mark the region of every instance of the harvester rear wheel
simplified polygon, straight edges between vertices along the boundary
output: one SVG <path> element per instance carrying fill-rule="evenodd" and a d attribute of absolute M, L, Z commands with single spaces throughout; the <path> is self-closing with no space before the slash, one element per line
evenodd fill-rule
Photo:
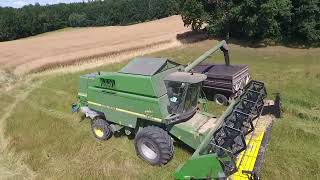
<path fill-rule="evenodd" d="M 172 159 L 173 155 L 174 148 L 173 147 L 173 141 L 171 137 L 169 136 L 167 132 L 160 128 L 155 126 L 149 126 L 144 128 L 139 131 L 138 132 L 135 138 L 135 148 L 138 156 L 152 165 L 164 165 L 166 164 Z"/>
<path fill-rule="evenodd" d="M 219 105 L 227 106 L 229 102 L 228 103 L 228 98 L 224 95 L 220 94 L 216 94 L 215 96 L 214 94 L 214 101 Z"/>
<path fill-rule="evenodd" d="M 98 118 L 99 119 L 92 120 L 91 124 L 91 128 L 94 135 L 97 139 L 101 140 L 105 140 L 109 139 L 112 135 L 112 131 L 108 122 L 102 119 Z"/>

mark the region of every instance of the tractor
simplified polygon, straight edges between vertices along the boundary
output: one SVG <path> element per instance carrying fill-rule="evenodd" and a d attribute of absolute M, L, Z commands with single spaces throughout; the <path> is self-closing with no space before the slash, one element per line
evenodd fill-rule
<path fill-rule="evenodd" d="M 98 72 L 80 76 L 80 86 L 78 95 L 79 102 L 72 105 L 73 112 L 80 111 L 91 120 L 91 128 L 94 136 L 100 140 L 108 140 L 115 132 L 123 132 L 134 137 L 134 144 L 137 155 L 143 160 L 152 165 L 162 166 L 168 163 L 174 156 L 174 141 L 181 142 L 195 151 L 191 158 L 177 168 L 175 175 L 175 179 L 224 179 L 237 171 L 235 160 L 237 155 L 246 149 L 245 136 L 251 132 L 254 128 L 252 121 L 260 116 L 264 105 L 264 100 L 267 94 L 264 83 L 252 80 L 243 87 L 241 94 L 231 102 L 225 111 L 219 118 L 199 107 L 207 102 L 200 98 L 203 83 L 207 78 L 206 74 L 197 73 L 192 70 L 218 50 L 223 50 L 225 56 L 229 54 L 228 44 L 224 41 L 221 42 L 206 52 L 187 66 L 176 63 L 166 58 L 135 58 L 117 72 Z"/>

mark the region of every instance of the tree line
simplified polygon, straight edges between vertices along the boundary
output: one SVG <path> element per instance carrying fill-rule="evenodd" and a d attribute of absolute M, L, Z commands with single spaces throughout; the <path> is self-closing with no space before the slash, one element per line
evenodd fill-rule
<path fill-rule="evenodd" d="M 178 13 L 178 3 L 174 0 L 107 0 L 103 1 L 96 1 L 85 3 L 60 4 L 41 6 L 38 4 L 25 6 L 19 9 L 4 7 L 0 7 L 0 41 L 14 40 L 15 39 L 31 36 L 67 27 L 77 27 L 100 26 L 121 25 L 125 25 L 143 22 L 166 17 Z"/>
<path fill-rule="evenodd" d="M 213 36 L 241 39 L 255 41 L 268 40 L 275 41 L 301 43 L 312 45 L 313 44 L 319 46 L 320 42 L 320 0 L 182 0 L 180 7 L 180 12 L 183 18 L 185 25 L 191 26 L 193 30 L 198 30 L 202 28 L 203 24 L 207 24 L 206 28 L 208 33 Z"/>
<path fill-rule="evenodd" d="M 19 9 L 9 8 L 0 8 L 0 41 L 11 40 L 34 35 L 67 27 L 109 26 L 110 25 L 125 25 L 143 22 L 161 18 L 176 14 L 181 14 L 185 25 L 190 26 L 196 31 L 204 28 L 209 35 L 217 37 L 241 39 L 253 41 L 269 40 L 287 42 L 300 42 L 306 44 L 320 44 L 320 0 L 105 0 L 86 3 L 61 4 L 42 6 L 38 4 L 25 6 Z"/>

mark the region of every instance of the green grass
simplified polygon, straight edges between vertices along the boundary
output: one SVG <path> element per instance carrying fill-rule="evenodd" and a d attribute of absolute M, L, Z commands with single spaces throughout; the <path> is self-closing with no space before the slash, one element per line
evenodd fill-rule
<path fill-rule="evenodd" d="M 62 75 L 54 75 L 37 79 L 34 83 L 42 81 L 41 85 L 33 90 L 26 99 L 19 102 L 11 116 L 7 119 L 5 135 L 10 138 L 8 149 L 23 157 L 22 161 L 35 171 L 38 179 L 48 178 L 59 179 L 99 178 L 118 179 L 172 179 L 172 175 L 177 166 L 189 158 L 191 153 L 180 147 L 176 147 L 174 159 L 164 167 L 153 167 L 146 164 L 135 155 L 133 141 L 124 136 L 114 137 L 105 142 L 96 141 L 91 133 L 89 121 L 83 120 L 79 114 L 70 114 L 70 104 L 76 101 L 79 75 L 95 70 L 89 70 L 84 72 Z M 262 177 L 266 179 L 320 179 L 319 169 L 320 163 L 320 55 L 320 49 L 300 50 L 273 47 L 265 49 L 254 49 L 235 46 L 231 46 L 231 62 L 235 64 L 248 64 L 253 78 L 266 83 L 270 99 L 274 97 L 273 93 L 280 92 L 283 100 L 284 117 L 276 122 L 273 126 L 267 153 L 263 164 Z M 205 41 L 200 43 L 189 45 L 183 48 L 172 49 L 156 53 L 148 56 L 168 57 L 184 64 L 195 58 L 215 43 L 211 41 Z M 22 88 L 7 92 L 3 92 L 0 96 L 0 106 L 5 107 L 14 101 L 17 95 L 27 90 Z M 126 63 L 121 63 L 99 68 L 99 70 L 114 71 L 122 67 Z M 225 108 L 216 106 L 210 103 L 210 111 L 217 115 L 221 114 Z M 222 55 L 217 55 L 214 62 L 222 62 Z"/>

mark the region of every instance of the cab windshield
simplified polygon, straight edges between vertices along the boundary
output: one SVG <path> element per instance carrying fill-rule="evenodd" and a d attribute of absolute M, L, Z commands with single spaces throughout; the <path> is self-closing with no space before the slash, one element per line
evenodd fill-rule
<path fill-rule="evenodd" d="M 170 114 L 189 114 L 196 111 L 196 109 L 198 101 L 198 96 L 200 91 L 201 83 L 196 83 L 192 84 L 183 82 L 167 81 L 166 84 L 169 101 L 168 110 Z"/>

